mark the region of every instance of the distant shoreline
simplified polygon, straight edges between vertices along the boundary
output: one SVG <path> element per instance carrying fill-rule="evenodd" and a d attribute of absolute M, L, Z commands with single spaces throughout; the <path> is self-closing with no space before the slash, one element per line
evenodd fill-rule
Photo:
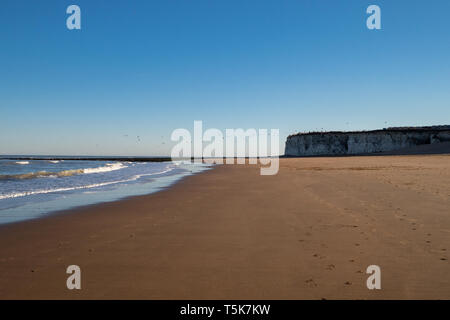
<path fill-rule="evenodd" d="M 56 161 L 64 160 L 89 161 L 119 161 L 142 162 L 163 162 L 173 160 L 169 157 L 117 157 L 113 156 L 109 157 L 108 156 L 100 157 L 95 156 L 91 157 L 87 156 L 78 157 L 70 156 L 16 156 L 18 157 L 12 156 L 0 156 L 1 159 L 10 160 L 33 160 Z"/>

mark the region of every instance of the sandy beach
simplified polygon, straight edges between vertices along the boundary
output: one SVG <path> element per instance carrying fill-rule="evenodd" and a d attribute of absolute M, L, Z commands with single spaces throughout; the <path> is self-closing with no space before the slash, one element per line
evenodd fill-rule
<path fill-rule="evenodd" d="M 446 299 L 450 299 L 450 155 L 420 155 L 416 156 L 382 156 L 319 158 L 281 158 L 279 174 L 272 176 L 260 176 L 257 165 L 223 165 L 206 172 L 188 177 L 172 187 L 157 193 L 71 210 L 35 220 L 0 226 L 0 299 L 132 299 Z M 80 265 L 82 274 L 82 290 L 66 289 L 66 268 L 70 265 Z M 381 269 L 381 290 L 368 290 L 366 286 L 366 267 L 377 264 Z"/>

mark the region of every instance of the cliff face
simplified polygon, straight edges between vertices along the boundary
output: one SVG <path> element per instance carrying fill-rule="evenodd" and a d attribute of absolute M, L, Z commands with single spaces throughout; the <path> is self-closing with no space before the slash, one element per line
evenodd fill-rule
<path fill-rule="evenodd" d="M 450 126 L 440 126 L 438 127 L 398 128 L 391 128 L 380 130 L 356 132 L 335 132 L 313 133 L 303 133 L 289 136 L 286 141 L 285 156 L 305 156 L 328 155 L 349 155 L 371 153 L 383 152 L 422 145 L 450 141 Z"/>

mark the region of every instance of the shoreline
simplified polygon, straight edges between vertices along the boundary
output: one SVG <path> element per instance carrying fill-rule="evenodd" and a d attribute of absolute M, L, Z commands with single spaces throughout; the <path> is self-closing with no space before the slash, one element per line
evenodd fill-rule
<path fill-rule="evenodd" d="M 0 299 L 290 299 L 450 299 L 449 255 L 450 225 L 448 186 L 450 182 L 450 155 L 430 156 L 416 156 L 308 158 L 281 158 L 279 174 L 272 176 L 259 176 L 259 165 L 223 165 L 182 179 L 170 187 L 155 193 L 63 211 L 47 217 L 0 226 Z M 82 290 L 66 290 L 66 266 L 78 264 L 82 271 Z M 380 265 L 382 273 L 382 290 L 367 290 L 365 269 L 372 264 Z"/>
<path fill-rule="evenodd" d="M 75 214 L 80 211 L 89 210 L 95 210 L 99 206 L 106 204 L 121 203 L 119 202 L 127 201 L 144 197 L 166 191 L 172 188 L 176 185 L 183 182 L 184 180 L 188 178 L 199 174 L 203 174 L 211 170 L 213 170 L 216 164 L 208 169 L 186 175 L 184 175 L 176 180 L 175 180 L 168 185 L 157 190 L 145 194 L 141 194 L 125 196 L 121 198 L 107 201 L 102 201 L 94 203 L 82 205 L 75 206 L 67 209 L 59 209 L 54 211 L 43 213 L 41 217 L 32 218 L 24 220 L 14 221 L 2 223 L 0 225 L 0 231 L 1 233 L 2 227 L 6 227 L 11 225 L 24 223 L 37 220 L 50 219 L 55 216 Z"/>
<path fill-rule="evenodd" d="M 0 196 L 1 207 L 0 212 L 0 225 L 38 218 L 71 209 L 87 206 L 98 203 L 115 201 L 138 195 L 144 195 L 159 191 L 171 186 L 186 176 L 195 174 L 209 169 L 210 165 L 189 164 L 168 162 L 152 163 L 122 163 L 114 164 L 108 163 L 103 167 L 95 168 L 95 161 L 86 166 L 79 160 L 76 164 L 58 168 L 35 165 L 34 161 L 26 170 L 33 172 L 31 173 L 6 175 L 2 182 L 2 189 L 7 191 Z M 43 171 L 50 178 L 40 179 Z M 90 176 L 89 174 L 98 172 L 103 174 Z M 20 190 L 15 192 L 14 186 Z M 58 179 L 61 175 L 65 179 Z M 11 177 L 11 183 L 7 180 Z"/>

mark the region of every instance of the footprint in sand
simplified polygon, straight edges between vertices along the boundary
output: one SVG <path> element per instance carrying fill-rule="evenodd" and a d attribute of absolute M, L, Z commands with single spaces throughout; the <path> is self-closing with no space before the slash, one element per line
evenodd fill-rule
<path fill-rule="evenodd" d="M 307 284 L 311 287 L 317 287 L 317 285 L 313 279 L 312 278 L 305 281 L 306 285 Z"/>
<path fill-rule="evenodd" d="M 347 281 L 343 284 L 347 285 L 351 285 L 353 284 L 349 281 Z"/>
<path fill-rule="evenodd" d="M 334 270 L 335 269 L 335 265 L 331 264 L 327 266 L 326 269 L 329 270 Z"/>

